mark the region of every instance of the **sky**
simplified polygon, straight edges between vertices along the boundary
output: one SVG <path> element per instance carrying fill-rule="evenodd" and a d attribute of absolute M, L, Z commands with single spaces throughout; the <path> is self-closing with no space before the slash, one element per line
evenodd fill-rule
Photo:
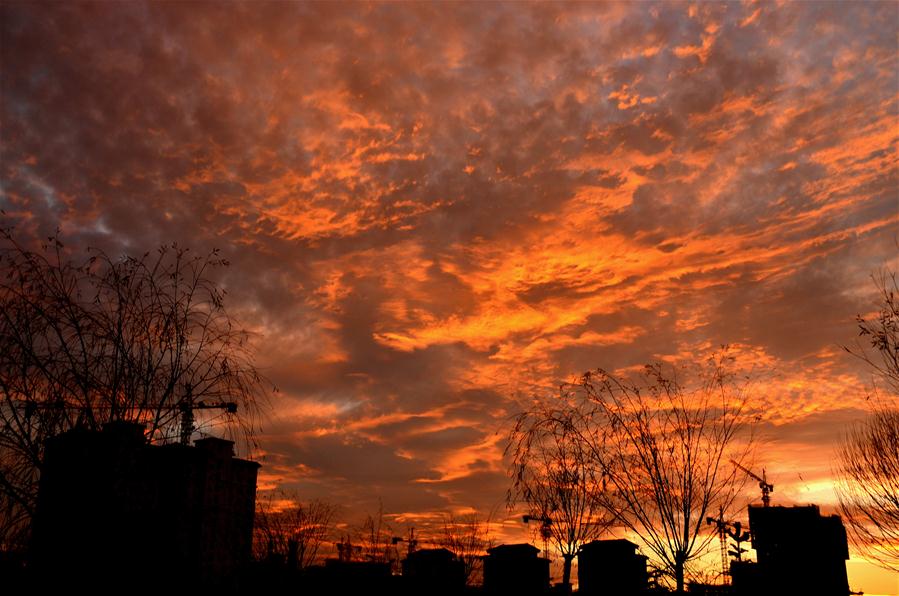
<path fill-rule="evenodd" d="M 382 507 L 397 526 L 425 524 L 443 512 L 479 511 L 506 518 L 507 462 L 501 455 L 510 417 L 529 399 L 589 369 L 625 370 L 651 361 L 691 361 L 724 344 L 731 345 L 762 415 L 756 463 L 776 485 L 775 504 L 815 503 L 832 512 L 835 445 L 848 425 L 865 417 L 874 380 L 865 366 L 842 350 L 857 340 L 856 316 L 877 310 L 873 273 L 899 269 L 899 187 L 897 183 L 897 3 L 671 3 L 24 3 L 0 4 L 0 207 L 21 238 L 40 239 L 58 229 L 67 247 L 137 254 L 172 241 L 201 252 L 219 248 L 232 265 L 220 276 L 230 311 L 255 334 L 259 365 L 277 388 L 260 442 L 260 488 L 280 487 L 341 504 L 350 516 Z M 869 594 L 899 594 L 899 577 L 874 571 L 853 553 L 849 583 Z"/>

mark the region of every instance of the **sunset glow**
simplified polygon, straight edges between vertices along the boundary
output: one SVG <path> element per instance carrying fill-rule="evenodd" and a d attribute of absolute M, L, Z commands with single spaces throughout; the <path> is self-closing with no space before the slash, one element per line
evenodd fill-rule
<path fill-rule="evenodd" d="M 755 465 L 773 479 L 776 504 L 815 503 L 831 514 L 836 446 L 847 426 L 865 417 L 876 384 L 869 368 L 842 349 L 857 342 L 856 316 L 877 311 L 873 273 L 899 270 L 899 107 L 896 2 L 442 3 L 63 3 L 0 4 L 0 220 L 31 244 L 58 230 L 67 250 L 80 256 L 88 246 L 139 254 L 171 241 L 202 253 L 218 247 L 231 264 L 220 276 L 229 310 L 254 334 L 260 368 L 277 389 L 259 441 L 259 489 L 285 488 L 338 504 L 348 525 L 382 507 L 397 528 L 427 528 L 440 512 L 492 514 L 498 536 L 525 542 L 532 534 L 504 504 L 510 481 L 503 446 L 512 415 L 534 395 L 552 395 L 559 383 L 590 369 L 624 370 L 655 360 L 688 360 L 726 343 L 733 348 L 760 417 Z M 899 595 L 899 577 L 865 563 L 852 551 L 850 586 L 867 594 Z M 745 500 L 759 498 L 750 483 Z"/>

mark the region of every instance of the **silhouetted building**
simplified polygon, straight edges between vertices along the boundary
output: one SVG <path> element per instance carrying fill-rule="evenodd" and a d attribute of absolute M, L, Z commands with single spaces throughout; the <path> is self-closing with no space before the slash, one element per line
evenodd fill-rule
<path fill-rule="evenodd" d="M 749 506 L 749 521 L 752 545 L 757 554 L 757 563 L 732 564 L 731 573 L 735 594 L 748 596 L 762 593 L 774 596 L 791 596 L 797 594 L 814 594 L 818 596 L 848 596 L 849 590 L 845 562 L 849 557 L 846 532 L 839 515 L 822 516 L 817 505 L 787 507 L 777 507 Z"/>
<path fill-rule="evenodd" d="M 420 594 L 461 594 L 465 587 L 465 577 L 464 564 L 456 558 L 452 552 L 443 548 L 423 549 L 412 552 L 402 561 L 402 571 L 405 584 L 409 593 Z"/>
<path fill-rule="evenodd" d="M 767 593 L 762 583 L 758 570 L 758 566 L 755 562 L 743 560 L 744 561 L 731 561 L 730 566 L 730 573 L 733 596 L 754 596 Z"/>
<path fill-rule="evenodd" d="M 731 585 L 727 585 L 709 584 L 692 582 L 687 584 L 687 593 L 696 596 L 731 596 L 733 592 Z M 755 596 L 759 596 L 764 593 L 760 593 Z"/>
<path fill-rule="evenodd" d="M 238 570 L 250 560 L 258 464 L 233 457 L 233 442 L 212 438 L 197 440 L 194 447 L 179 445 L 147 446 L 142 425 L 117 421 L 106 425 L 101 432 L 75 429 L 47 441 L 33 532 L 32 562 L 40 581 L 66 587 L 89 586 L 92 591 L 107 591 L 115 585 L 127 592 L 177 592 L 189 588 L 231 587 Z"/>
<path fill-rule="evenodd" d="M 594 596 L 630 596 L 644 593 L 647 587 L 647 557 L 637 553 L 637 545 L 625 539 L 616 539 L 612 540 L 596 540 L 582 546 L 578 559 L 578 572 L 579 594 Z"/>
<path fill-rule="evenodd" d="M 390 563 L 370 561 L 347 561 L 336 559 L 328 559 L 323 566 L 306 570 L 307 577 L 301 594 L 319 595 L 334 594 L 396 594 L 399 590 L 399 578 L 392 576 Z"/>
<path fill-rule="evenodd" d="M 511 544 L 498 546 L 487 550 L 488 554 L 484 560 L 484 591 L 488 594 L 512 594 L 521 595 L 544 594 L 549 590 L 549 559 L 538 557 L 539 549 L 529 544 Z"/>

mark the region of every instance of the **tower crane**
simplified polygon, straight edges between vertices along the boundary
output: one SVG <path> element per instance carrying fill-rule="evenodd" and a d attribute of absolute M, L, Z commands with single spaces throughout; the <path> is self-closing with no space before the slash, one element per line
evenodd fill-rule
<path fill-rule="evenodd" d="M 750 532 L 742 530 L 742 524 L 738 521 L 733 522 L 725 520 L 722 507 L 719 511 L 718 519 L 710 516 L 706 517 L 706 523 L 710 525 L 714 524 L 720 540 L 720 548 L 722 571 L 723 578 L 725 583 L 729 583 L 729 574 L 728 555 L 733 556 L 736 561 L 741 561 L 743 553 L 747 552 L 747 549 L 742 548 L 741 544 L 750 539 Z M 727 539 L 729 537 L 735 541 L 736 547 L 732 550 L 728 550 Z"/>
<path fill-rule="evenodd" d="M 719 518 L 714 518 L 708 515 L 705 522 L 709 525 L 714 524 L 720 541 L 720 552 L 722 572 L 725 583 L 728 583 L 727 533 L 727 528 L 728 522 L 724 520 L 723 507 L 719 511 Z"/>
<path fill-rule="evenodd" d="M 225 410 L 228 414 L 233 414 L 237 412 L 237 404 L 233 402 L 219 402 L 207 403 L 203 401 L 194 402 L 192 394 L 192 384 L 185 384 L 185 399 L 178 405 L 181 412 L 180 433 L 180 443 L 183 445 L 189 445 L 191 435 L 195 429 L 194 422 L 194 410 L 213 409 L 218 409 Z"/>
<path fill-rule="evenodd" d="M 407 546 L 407 556 L 411 554 L 417 549 L 418 541 L 415 537 L 414 527 L 410 528 L 409 537 L 405 538 L 397 536 L 391 537 L 391 543 L 396 549 L 396 545 L 400 542 L 406 542 Z"/>
<path fill-rule="evenodd" d="M 186 383 L 185 388 L 185 397 L 178 405 L 181 414 L 180 419 L 180 444 L 189 445 L 191 436 L 195 429 L 195 421 L 194 410 L 216 409 L 223 410 L 230 414 L 237 414 L 238 405 L 234 402 L 206 402 L 202 400 L 194 402 L 191 383 Z M 86 408 L 80 406 L 67 404 L 62 401 L 46 403 L 41 403 L 31 400 L 11 404 L 13 408 L 21 408 L 26 421 L 30 420 L 39 410 L 57 410 L 62 411 L 80 409 L 82 413 L 97 409 L 109 410 L 114 409 L 114 405 L 96 405 Z"/>
<path fill-rule="evenodd" d="M 522 518 L 523 523 L 528 524 L 533 521 L 541 523 L 540 530 L 540 535 L 543 541 L 544 550 L 543 551 L 544 556 L 548 558 L 549 554 L 547 550 L 547 544 L 552 535 L 552 519 L 547 515 L 540 516 L 528 515 L 524 515 Z"/>
<path fill-rule="evenodd" d="M 744 472 L 750 477 L 758 481 L 762 494 L 762 500 L 764 508 L 770 506 L 770 494 L 774 489 L 774 485 L 769 483 L 766 478 L 765 470 L 763 468 L 761 477 L 751 471 L 734 460 L 730 460 L 732 464 Z"/>

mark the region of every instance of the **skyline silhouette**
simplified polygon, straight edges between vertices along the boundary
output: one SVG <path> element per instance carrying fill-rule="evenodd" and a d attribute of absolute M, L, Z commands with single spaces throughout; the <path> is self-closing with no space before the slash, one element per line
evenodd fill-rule
<path fill-rule="evenodd" d="M 156 593 L 156 583 L 135 583 L 135 578 L 155 576 L 164 579 L 175 592 L 196 591 L 235 594 L 298 590 L 305 594 L 353 593 L 524 596 L 575 593 L 589 595 L 644 596 L 674 593 L 660 586 L 665 569 L 640 552 L 640 544 L 610 537 L 582 542 L 573 558 L 577 560 L 575 581 L 552 582 L 551 553 L 530 544 L 491 544 L 489 539 L 474 549 L 482 563 L 480 577 L 466 577 L 464 551 L 430 546 L 434 538 L 415 539 L 410 532 L 404 557 L 395 545 L 403 539 L 381 534 L 381 519 L 377 521 L 378 535 L 371 543 L 339 543 L 336 557 L 302 557 L 300 552 L 309 546 L 293 528 L 280 527 L 289 544 L 287 554 L 272 551 L 252 552 L 253 535 L 261 530 L 269 542 L 279 531 L 259 524 L 258 508 L 254 527 L 254 501 L 259 464 L 233 457 L 233 442 L 211 438 L 198 439 L 194 444 L 151 445 L 145 441 L 146 425 L 118 420 L 94 431 L 78 426 L 48 441 L 26 567 L 21 568 L 3 559 L 4 585 L 9 589 L 91 590 L 96 593 Z M 767 503 L 748 506 L 749 531 L 746 536 L 755 552 L 755 561 L 730 551 L 725 576 L 706 584 L 691 574 L 682 591 L 735 596 L 790 596 L 807 590 L 821 596 L 850 596 L 844 561 L 849 558 L 847 535 L 839 516 L 822 516 L 817 506 L 785 507 Z"/>

